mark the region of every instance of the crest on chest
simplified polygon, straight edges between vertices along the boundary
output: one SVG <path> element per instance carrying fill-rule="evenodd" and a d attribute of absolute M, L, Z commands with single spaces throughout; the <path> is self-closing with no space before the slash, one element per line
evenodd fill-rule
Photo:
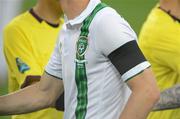
<path fill-rule="evenodd" d="M 88 48 L 88 38 L 84 36 L 80 36 L 76 44 L 76 49 L 77 55 L 81 57 L 82 56 L 84 56 Z"/>

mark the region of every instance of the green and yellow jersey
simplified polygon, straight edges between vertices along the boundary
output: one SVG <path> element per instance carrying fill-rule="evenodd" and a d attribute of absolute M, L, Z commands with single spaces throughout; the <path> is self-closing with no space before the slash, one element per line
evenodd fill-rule
<path fill-rule="evenodd" d="M 139 45 L 147 59 L 149 60 L 152 65 L 152 68 L 155 74 L 157 81 L 158 85 L 162 91 L 163 90 L 166 89 L 180 83 L 180 49 L 179 51 L 180 45 L 180 24 L 179 20 L 167 13 L 163 10 L 156 6 L 151 12 L 143 26 L 143 27 L 140 33 L 139 40 Z M 149 115 L 148 119 L 179 119 L 180 117 L 180 109 L 175 109 L 177 110 L 172 110 L 153 112 Z"/>
<path fill-rule="evenodd" d="M 8 66 L 9 84 L 9 92 L 12 92 L 17 90 L 21 87 L 25 80 L 26 79 L 30 78 L 34 78 L 34 80 L 39 79 L 39 76 L 43 75 L 45 65 L 46 65 L 49 59 L 54 48 L 59 31 L 61 28 L 64 20 L 60 20 L 60 24 L 58 25 L 54 25 L 47 22 L 43 20 L 34 13 L 33 10 L 30 10 L 13 19 L 5 28 L 4 33 L 4 51 Z M 40 111 L 29 114 L 13 116 L 13 119 L 61 119 L 63 115 L 63 113 L 58 111 L 55 109 L 47 109 Z"/>

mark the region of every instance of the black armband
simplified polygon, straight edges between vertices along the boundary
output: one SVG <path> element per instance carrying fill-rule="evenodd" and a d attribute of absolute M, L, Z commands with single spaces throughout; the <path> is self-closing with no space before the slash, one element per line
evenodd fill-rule
<path fill-rule="evenodd" d="M 108 57 L 112 63 L 114 65 L 121 75 L 122 75 L 137 65 L 145 61 L 146 61 L 146 60 L 143 54 L 138 46 L 136 41 L 134 40 L 132 41 L 131 41 L 125 44 L 114 51 L 108 55 Z"/>

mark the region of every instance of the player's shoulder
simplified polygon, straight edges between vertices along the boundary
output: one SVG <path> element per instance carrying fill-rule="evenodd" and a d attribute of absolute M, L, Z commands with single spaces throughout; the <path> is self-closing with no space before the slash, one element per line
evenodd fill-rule
<path fill-rule="evenodd" d="M 25 11 L 27 12 L 22 13 L 19 15 L 15 17 L 6 25 L 4 29 L 6 30 L 4 31 L 8 30 L 15 29 L 27 29 L 33 25 L 31 24 L 35 24 L 35 21 L 29 11 Z"/>
<path fill-rule="evenodd" d="M 169 34 L 170 29 L 171 30 L 175 32 L 178 30 L 175 30 L 177 27 L 174 21 L 167 13 L 162 10 L 157 6 L 155 6 L 151 11 L 148 16 L 145 22 L 144 23 L 140 33 L 140 38 L 141 40 L 141 36 L 148 35 L 150 34 L 148 33 L 154 34 L 153 38 L 154 37 L 158 37 L 162 39 L 162 36 L 170 36 L 173 34 Z M 156 28 L 156 30 L 153 29 Z M 166 29 L 167 27 L 168 29 L 168 30 Z"/>
<path fill-rule="evenodd" d="M 114 9 L 110 7 L 106 7 L 104 8 L 98 12 L 92 22 L 92 25 L 90 25 L 94 28 L 95 28 L 103 30 L 103 28 L 103 27 L 107 27 L 111 28 L 114 27 L 118 27 L 122 25 L 126 27 L 121 27 L 122 29 L 125 28 L 130 28 L 128 29 L 132 30 L 128 22 Z M 109 29 L 104 29 L 104 30 L 108 30 Z"/>
<path fill-rule="evenodd" d="M 112 22 L 107 20 L 111 20 L 124 21 L 124 18 L 114 9 L 110 7 L 105 7 L 105 8 L 99 11 L 96 15 L 94 19 L 94 21 L 100 21 L 101 23 L 109 21 L 107 22 Z"/>
<path fill-rule="evenodd" d="M 158 26 L 162 25 L 162 26 L 170 24 L 173 24 L 174 22 L 174 20 L 167 14 L 169 13 L 167 13 L 163 10 L 157 5 L 151 10 L 151 12 L 149 14 L 145 23 L 148 24 L 152 25 L 150 26 L 155 25 L 153 27 L 157 25 L 158 23 Z"/>
<path fill-rule="evenodd" d="M 15 17 L 5 26 L 4 31 L 5 32 L 16 30 L 19 30 L 25 28 L 23 27 L 27 27 L 28 23 L 30 20 L 30 15 L 28 11 L 25 12 Z"/>
<path fill-rule="evenodd" d="M 93 20 L 91 25 L 90 27 L 90 31 L 92 31 L 92 33 L 99 33 L 108 35 L 107 34 L 107 33 L 110 34 L 114 34 L 116 32 L 124 34 L 130 34 L 135 37 L 136 37 L 136 35 L 134 31 L 126 20 L 114 9 L 110 7 L 107 7 L 103 9 L 98 12 Z"/>
<path fill-rule="evenodd" d="M 149 17 L 153 18 L 154 16 L 154 19 L 164 19 L 162 20 L 167 19 L 169 19 L 170 18 L 168 14 L 158 6 L 155 6 L 151 11 L 148 17 L 149 19 Z"/>

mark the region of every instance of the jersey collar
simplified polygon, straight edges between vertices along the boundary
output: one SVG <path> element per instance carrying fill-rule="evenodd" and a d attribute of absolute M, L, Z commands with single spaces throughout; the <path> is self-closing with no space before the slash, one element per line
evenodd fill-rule
<path fill-rule="evenodd" d="M 49 22 L 45 20 L 44 20 L 34 12 L 33 8 L 32 7 L 29 11 L 30 14 L 40 23 L 42 23 L 44 21 L 49 25 L 52 27 L 57 28 L 59 27 L 59 24 L 54 24 Z"/>
<path fill-rule="evenodd" d="M 84 11 L 78 16 L 71 20 L 68 20 L 67 16 L 65 15 L 64 19 L 65 17 L 65 24 L 67 25 L 71 25 L 71 26 L 79 24 L 83 22 L 91 13 L 95 8 L 101 1 L 99 0 L 90 0 L 89 4 L 88 5 Z"/>

